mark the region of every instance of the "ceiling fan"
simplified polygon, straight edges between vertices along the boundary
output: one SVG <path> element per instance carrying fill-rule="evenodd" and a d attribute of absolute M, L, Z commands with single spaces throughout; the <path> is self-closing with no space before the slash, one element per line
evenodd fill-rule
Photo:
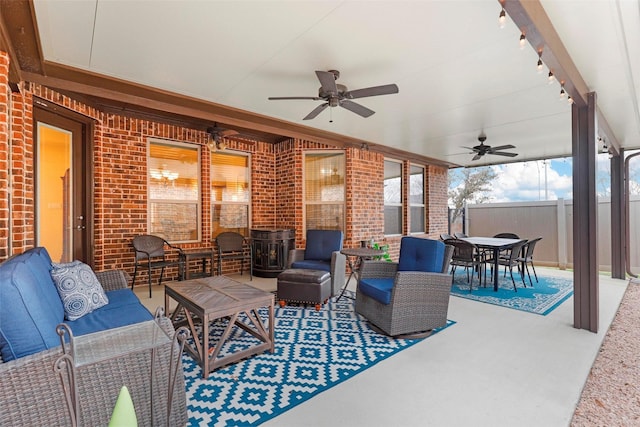
<path fill-rule="evenodd" d="M 226 149 L 226 144 L 221 139 L 239 134 L 238 130 L 226 129 L 220 127 L 215 123 L 214 126 L 207 128 L 207 132 L 210 137 L 207 143 L 208 146 L 211 151 L 222 150 Z"/>
<path fill-rule="evenodd" d="M 512 145 L 505 145 L 496 147 L 492 147 L 483 143 L 487 138 L 485 134 L 478 135 L 478 140 L 480 144 L 473 147 L 463 147 L 471 150 L 476 153 L 472 159 L 473 160 L 478 160 L 486 154 L 498 155 L 502 156 L 513 157 L 519 155 L 516 153 L 501 151 L 501 150 L 517 148 Z"/>
<path fill-rule="evenodd" d="M 366 118 L 374 114 L 374 111 L 350 100 L 360 98 L 398 93 L 398 86 L 395 84 L 391 84 L 348 91 L 347 86 L 335 82 L 340 77 L 340 72 L 334 69 L 328 71 L 315 71 L 317 77 L 321 84 L 317 97 L 269 97 L 268 100 L 324 100 L 325 102 L 317 107 L 306 116 L 302 120 L 309 120 L 314 118 L 328 107 L 334 107 L 339 106 Z"/>

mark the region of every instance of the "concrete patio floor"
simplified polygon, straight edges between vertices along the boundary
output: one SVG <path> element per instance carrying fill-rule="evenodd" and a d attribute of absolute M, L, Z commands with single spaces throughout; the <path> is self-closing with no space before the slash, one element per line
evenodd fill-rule
<path fill-rule="evenodd" d="M 569 425 L 589 372 L 629 282 L 600 275 L 600 325 L 598 334 L 573 328 L 573 298 L 569 299 L 546 317 L 451 296 L 448 318 L 457 322 L 454 326 L 411 347 L 305 402 L 264 424 L 268 426 L 472 426 L 565 426 Z M 164 304 L 163 290 L 155 285 L 153 298 L 149 300 L 147 287 L 135 288 L 141 300 L 151 308 Z M 540 275 L 572 278 L 572 272 L 553 269 L 537 268 Z M 268 290 L 275 289 L 275 279 L 254 278 L 252 285 Z M 248 280 L 248 276 L 233 275 L 238 280 Z M 352 280 L 349 289 L 356 287 Z"/>

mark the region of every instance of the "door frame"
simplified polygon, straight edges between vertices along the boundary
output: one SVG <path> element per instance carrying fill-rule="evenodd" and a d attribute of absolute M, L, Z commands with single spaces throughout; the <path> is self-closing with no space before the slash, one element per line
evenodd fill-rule
<path fill-rule="evenodd" d="M 95 255 L 94 253 L 95 233 L 94 218 L 94 166 L 93 161 L 94 157 L 93 138 L 95 126 L 95 121 L 91 118 L 45 100 L 34 96 L 33 101 L 33 140 L 34 172 L 37 173 L 38 163 L 36 148 L 37 140 L 37 123 L 40 122 L 61 128 L 60 122 L 56 122 L 56 117 L 60 117 L 62 120 L 75 122 L 81 126 L 81 146 L 80 160 L 75 156 L 79 154 L 74 152 L 73 164 L 77 165 L 79 161 L 84 171 L 82 182 L 84 189 L 84 195 L 81 202 L 84 213 L 84 221 L 85 229 L 82 240 L 82 261 L 94 268 Z M 34 220 L 34 236 L 37 236 L 38 225 Z M 34 184 L 34 205 L 38 196 L 36 187 Z"/>

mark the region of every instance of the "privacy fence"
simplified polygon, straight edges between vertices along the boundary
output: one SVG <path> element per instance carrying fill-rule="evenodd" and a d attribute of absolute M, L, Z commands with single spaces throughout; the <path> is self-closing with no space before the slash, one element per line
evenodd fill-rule
<path fill-rule="evenodd" d="M 531 239 L 537 237 L 543 238 L 536 246 L 534 257 L 536 264 L 563 268 L 572 268 L 573 262 L 573 201 L 560 199 L 556 201 L 541 201 L 531 202 L 480 204 L 468 205 L 464 214 L 464 223 L 451 224 L 451 232 L 464 230 L 470 236 L 491 236 L 503 232 L 513 232 L 523 238 Z M 598 202 L 598 262 L 600 271 L 611 271 L 611 215 L 610 199 L 601 198 Z M 640 273 L 640 224 L 638 220 L 640 212 L 640 196 L 630 200 L 630 248 L 631 270 L 635 273 Z"/>

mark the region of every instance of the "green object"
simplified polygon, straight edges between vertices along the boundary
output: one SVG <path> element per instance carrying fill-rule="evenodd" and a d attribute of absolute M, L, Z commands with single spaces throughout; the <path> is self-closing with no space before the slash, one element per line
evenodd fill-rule
<path fill-rule="evenodd" d="M 126 386 L 123 386 L 120 391 L 109 423 L 109 427 L 137 427 L 137 419 L 133 402 Z"/>
<path fill-rule="evenodd" d="M 388 262 L 392 262 L 392 261 L 388 252 L 389 246 L 388 244 L 382 245 L 378 243 L 374 243 L 373 245 L 373 249 L 384 250 L 384 254 L 383 254 L 379 256 L 375 257 L 375 260 L 383 260 Z"/>

